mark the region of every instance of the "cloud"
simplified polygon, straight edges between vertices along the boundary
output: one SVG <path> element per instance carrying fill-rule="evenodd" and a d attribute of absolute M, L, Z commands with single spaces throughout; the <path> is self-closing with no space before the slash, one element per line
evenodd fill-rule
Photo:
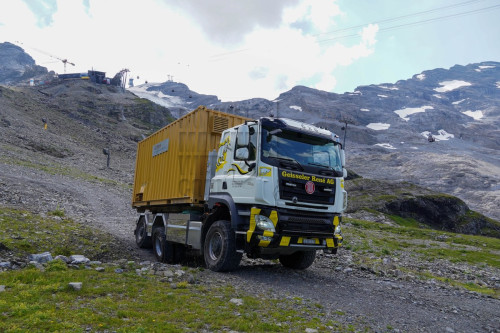
<path fill-rule="evenodd" d="M 57 12 L 58 7 L 57 6 L 57 0 L 39 0 L 35 1 L 31 0 L 23 0 L 31 11 L 34 13 L 37 19 L 37 24 L 39 27 L 43 27 L 51 25 L 53 21 L 53 16 L 55 12 Z"/>
<path fill-rule="evenodd" d="M 58 1 L 57 11 L 51 15 L 51 25 L 37 26 L 38 18 L 23 0 L 10 0 L 8 9 L 12 8 L 17 15 L 7 15 L 7 11 L 0 9 L 0 36 L 22 41 L 33 48 L 27 50 L 39 64 L 59 73 L 63 73 L 63 64 L 48 56 L 48 53 L 77 64 L 66 69 L 76 72 L 84 72 L 90 69 L 105 71 L 109 77 L 126 67 L 130 70 L 136 85 L 145 82 L 163 82 L 173 75 L 173 80 L 187 84 L 192 90 L 206 94 L 215 94 L 224 101 L 237 100 L 258 97 L 273 99 L 297 85 L 303 85 L 331 92 L 337 84 L 334 71 L 337 67 L 350 65 L 358 59 L 372 55 L 375 49 L 378 26 L 370 25 L 359 29 L 357 41 L 344 44 L 339 40 L 323 41 L 325 33 L 338 29 L 336 23 L 343 13 L 333 0 L 256 1 L 210 1 L 210 7 L 206 1 L 181 0 L 105 0 Z M 33 52 L 34 48 L 46 52 L 45 57 L 41 57 L 39 52 Z"/>
<path fill-rule="evenodd" d="M 165 4 L 175 6 L 192 18 L 194 23 L 200 26 L 207 37 L 213 41 L 221 45 L 228 45 L 241 43 L 245 35 L 257 28 L 275 28 L 281 25 L 283 9 L 289 6 L 295 6 L 300 0 L 263 0 L 241 1 L 214 0 L 208 1 L 186 0 L 164 0 Z"/>

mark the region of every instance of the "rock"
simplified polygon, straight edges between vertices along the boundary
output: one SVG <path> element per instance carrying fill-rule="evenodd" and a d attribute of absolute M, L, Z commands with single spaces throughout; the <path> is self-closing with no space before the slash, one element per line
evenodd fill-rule
<path fill-rule="evenodd" d="M 55 257 L 54 260 L 60 260 L 66 263 L 70 263 L 70 259 L 67 257 L 63 255 L 59 255 Z"/>
<path fill-rule="evenodd" d="M 230 302 L 238 306 L 240 306 L 244 304 L 243 300 L 241 299 L 234 298 L 230 300 Z"/>
<path fill-rule="evenodd" d="M 116 268 L 118 269 L 115 269 L 115 273 L 116 273 L 120 274 L 124 272 L 124 270 L 120 268 Z"/>
<path fill-rule="evenodd" d="M 53 260 L 52 255 L 48 252 L 43 252 L 45 253 L 35 254 L 31 254 L 28 256 L 28 260 L 31 262 L 32 261 L 41 264 L 52 261 Z"/>
<path fill-rule="evenodd" d="M 319 331 L 316 329 L 310 328 L 306 328 L 305 331 L 307 333 L 316 333 Z"/>
<path fill-rule="evenodd" d="M 80 264 L 85 264 L 90 262 L 90 259 L 89 259 L 82 255 L 71 255 L 69 259 L 71 264 L 77 265 Z"/>
<path fill-rule="evenodd" d="M 0 268 L 8 269 L 11 268 L 11 263 L 9 262 L 0 262 Z"/>
<path fill-rule="evenodd" d="M 5 290 L 5 285 L 0 285 L 0 292 L 4 292 Z"/>
<path fill-rule="evenodd" d="M 103 267 L 97 267 L 94 269 L 98 272 L 104 272 L 105 270 L 105 268 Z"/>
<path fill-rule="evenodd" d="M 68 286 L 74 290 L 78 291 L 82 289 L 82 282 L 70 282 Z"/>
<path fill-rule="evenodd" d="M 30 260 L 29 265 L 33 265 L 36 268 L 42 271 L 44 271 L 45 270 L 43 265 L 40 263 L 36 261 L 31 261 Z"/>
<path fill-rule="evenodd" d="M 186 281 L 190 284 L 195 284 L 196 282 L 196 281 L 193 275 L 192 274 L 188 274 L 187 279 Z"/>

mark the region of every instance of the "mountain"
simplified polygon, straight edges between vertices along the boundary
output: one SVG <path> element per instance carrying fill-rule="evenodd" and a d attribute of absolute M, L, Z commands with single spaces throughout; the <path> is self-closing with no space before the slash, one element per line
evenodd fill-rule
<path fill-rule="evenodd" d="M 61 112 L 72 120 L 67 122 L 71 129 L 83 136 L 87 136 L 90 129 L 100 136 L 99 140 L 90 135 L 91 147 L 111 145 L 117 132 L 116 142 L 112 147 L 116 158 L 117 151 L 126 151 L 124 163 L 129 163 L 134 150 L 134 142 L 170 121 L 171 115 L 179 117 L 200 105 L 253 118 L 271 114 L 306 121 L 333 130 L 346 142 L 348 167 L 365 177 L 393 181 L 406 181 L 437 191 L 457 196 L 472 208 L 493 218 L 500 219 L 500 150 L 500 63 L 490 61 L 465 66 L 457 65 L 449 69 L 435 69 L 416 74 L 412 78 L 391 83 L 358 87 L 354 92 L 336 94 L 300 86 L 283 93 L 272 101 L 260 98 L 222 103 L 217 96 L 198 93 L 191 90 L 184 84 L 170 81 L 160 84 L 147 84 L 130 89 L 135 95 L 123 92 L 116 87 L 55 80 L 51 83 L 39 84 L 24 91 L 13 89 L 2 90 L 0 94 L 16 99 L 29 95 L 32 101 L 23 106 L 26 112 L 13 116 L 19 112 L 19 106 L 10 105 L 11 111 L 4 105 L 0 119 L 0 124 L 4 127 L 5 139 L 13 142 L 23 136 L 14 124 L 20 117 L 32 114 L 35 123 L 47 117 L 50 127 L 64 122 Z M 46 69 L 39 69 L 22 49 L 10 43 L 2 43 L 0 47 L 0 67 L 3 73 L 11 73 L 2 80 L 10 85 L 28 85 L 30 73 L 46 73 Z M 36 137 L 25 135 L 21 145 L 60 155 L 69 154 L 78 147 L 67 148 L 72 140 L 65 140 L 59 144 L 67 150 L 52 147 L 57 140 L 44 142 Z M 435 142 L 427 141 L 430 133 Z M 32 110 L 39 103 L 37 114 Z M 60 130 L 68 134 L 68 129 L 64 127 Z"/>
<path fill-rule="evenodd" d="M 313 123 L 332 130 L 346 140 L 349 167 L 366 177 L 412 182 L 432 189 L 455 195 L 467 202 L 470 206 L 496 219 L 500 219 L 500 150 L 500 62 L 487 61 L 464 66 L 456 65 L 449 69 L 434 69 L 415 74 L 412 78 L 391 83 L 358 87 L 355 91 L 342 94 L 331 93 L 298 85 L 272 101 L 260 98 L 221 103 L 215 95 L 204 104 L 211 108 L 250 117 L 257 117 L 272 114 Z M 182 91 L 175 82 L 166 82 L 159 85 L 151 84 L 134 88 L 143 92 L 142 97 L 158 102 L 158 98 L 170 103 L 169 107 L 187 112 L 197 107 L 199 103 L 189 103 L 194 93 L 185 87 Z M 430 134 L 435 142 L 427 141 Z M 341 129 L 347 127 L 346 133 Z"/>
<path fill-rule="evenodd" d="M 10 85 L 21 84 L 29 85 L 30 79 L 41 80 L 48 80 L 53 77 L 54 73 L 52 71 L 50 74 L 46 68 L 35 64 L 35 60 L 20 47 L 5 41 L 4 43 L 0 43 L 0 84 L 6 84 Z"/>
<path fill-rule="evenodd" d="M 136 95 L 150 100 L 167 108 L 178 118 L 195 109 L 201 105 L 215 105 L 221 102 L 217 97 L 218 96 L 200 94 L 190 90 L 186 84 L 176 82 L 168 81 L 161 84 L 145 84 L 135 87 L 128 88 L 132 92 Z"/>

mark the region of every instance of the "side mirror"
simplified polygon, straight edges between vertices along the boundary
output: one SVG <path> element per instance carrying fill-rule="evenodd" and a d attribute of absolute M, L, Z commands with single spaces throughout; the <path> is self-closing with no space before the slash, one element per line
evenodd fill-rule
<path fill-rule="evenodd" d="M 237 149 L 235 154 L 235 158 L 239 160 L 247 160 L 249 157 L 249 152 L 248 148 L 244 147 L 243 148 L 239 148 Z"/>
<path fill-rule="evenodd" d="M 237 146 L 240 147 L 247 147 L 249 144 L 249 129 L 248 125 L 242 125 L 240 126 L 239 126 L 237 134 Z"/>

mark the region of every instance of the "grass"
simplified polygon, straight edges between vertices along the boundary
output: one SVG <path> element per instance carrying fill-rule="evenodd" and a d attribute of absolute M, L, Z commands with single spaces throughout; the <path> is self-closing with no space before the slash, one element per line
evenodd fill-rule
<path fill-rule="evenodd" d="M 67 256 L 75 254 L 81 254 L 96 260 L 109 257 L 118 245 L 111 235 L 89 228 L 64 217 L 64 211 L 57 209 L 49 213 L 49 217 L 45 218 L 38 215 L 27 212 L 12 209 L 0 208 L 0 243 L 9 250 L 14 252 L 21 257 L 34 253 L 49 252 L 54 256 L 59 255 L 63 255 Z"/>
<path fill-rule="evenodd" d="M 73 332 L 91 331 L 142 332 L 228 331 L 249 332 L 304 332 L 308 327 L 321 331 L 360 331 L 353 325 L 343 326 L 336 320 L 341 318 L 341 314 L 327 314 L 320 305 L 301 298 L 288 298 L 266 293 L 251 295 L 229 286 L 219 286 L 215 284 L 191 284 L 183 280 L 172 282 L 152 274 L 135 271 L 141 267 L 134 263 L 122 264 L 123 274 L 115 273 L 116 264 L 101 264 L 105 268 L 103 272 L 83 267 L 70 268 L 60 260 L 54 260 L 46 265 L 43 271 L 30 266 L 23 269 L 0 272 L 0 284 L 6 287 L 0 294 L 0 332 L 50 331 Z M 83 254 L 93 260 L 103 257 L 110 251 L 120 252 L 120 248 L 112 249 L 107 246 L 116 242 L 112 237 L 55 214 L 44 217 L 24 211 L 0 208 L 0 258 L 3 251 L 13 252 L 17 257 L 48 251 L 54 256 L 58 254 Z M 182 269 L 196 278 L 204 269 L 184 267 Z M 69 287 L 69 282 L 83 282 L 82 290 L 76 291 Z M 243 300 L 243 304 L 239 305 L 231 302 L 234 297 Z"/>
<path fill-rule="evenodd" d="M 245 295 L 231 287 L 212 287 L 201 285 L 187 285 L 181 289 L 148 276 L 139 276 L 134 272 L 118 274 L 111 271 L 99 272 L 84 269 L 52 270 L 48 269 L 44 272 L 31 268 L 1 274 L 2 282 L 6 287 L 0 302 L 0 332 L 32 331 L 84 331 L 89 328 L 93 331 L 139 332 L 160 331 L 172 332 L 233 330 L 243 332 L 304 332 L 307 327 L 326 330 L 328 326 L 343 329 L 331 320 L 321 320 L 325 315 L 320 308 L 314 306 L 308 307 L 294 300 L 273 298 L 268 295 Z M 83 288 L 79 291 L 72 290 L 67 284 L 75 281 L 83 281 Z M 242 305 L 233 304 L 230 300 L 236 297 L 244 300 Z"/>
<path fill-rule="evenodd" d="M 500 298 L 500 290 L 480 285 L 474 282 L 459 279 L 453 280 L 443 272 L 443 276 L 436 276 L 422 270 L 430 262 L 438 262 L 445 261 L 451 264 L 468 264 L 472 272 L 479 271 L 485 267 L 500 270 L 500 239 L 491 237 L 459 234 L 431 229 L 422 226 L 416 221 L 395 216 L 389 216 L 397 225 L 392 225 L 347 218 L 343 220 L 348 225 L 343 228 L 345 248 L 353 252 L 357 264 L 370 267 L 377 273 L 386 269 L 381 263 L 381 258 L 388 257 L 396 260 L 400 256 L 412 256 L 412 267 L 396 267 L 400 270 L 422 279 L 434 279 L 452 286 L 459 287 Z"/>

